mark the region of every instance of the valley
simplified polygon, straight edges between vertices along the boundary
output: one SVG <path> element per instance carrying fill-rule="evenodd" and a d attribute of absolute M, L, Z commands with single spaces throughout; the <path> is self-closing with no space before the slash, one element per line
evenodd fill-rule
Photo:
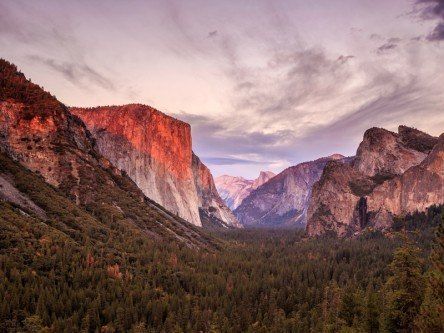
<path fill-rule="evenodd" d="M 142 103 L 89 108 L 69 107 L 21 73 L 14 64 L 0 58 L 0 332 L 359 332 L 439 332 L 443 326 L 444 154 L 444 134 L 433 136 L 412 127 L 400 125 L 396 133 L 376 126 L 366 130 L 354 156 L 334 154 L 291 166 L 280 172 L 261 171 L 256 179 L 225 175 L 214 178 L 211 171 L 194 152 L 190 125 Z"/>

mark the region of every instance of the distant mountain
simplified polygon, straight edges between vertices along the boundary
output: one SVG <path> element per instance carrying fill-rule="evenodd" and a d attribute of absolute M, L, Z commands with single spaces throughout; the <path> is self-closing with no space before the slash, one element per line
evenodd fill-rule
<path fill-rule="evenodd" d="M 355 160 L 351 163 L 344 163 L 340 161 L 329 162 L 325 168 L 321 178 L 314 186 L 308 214 L 307 232 L 312 236 L 332 232 L 340 236 L 345 236 L 357 233 L 368 227 L 380 229 L 387 229 L 392 225 L 394 217 L 417 211 L 424 211 L 431 205 L 444 203 L 444 134 L 437 138 L 415 129 L 404 126 L 400 126 L 397 134 L 380 128 L 371 128 L 365 132 L 363 140 L 358 148 Z"/>
<path fill-rule="evenodd" d="M 340 160 L 345 159 L 343 155 L 336 154 L 331 156 L 304 163 L 288 168 L 251 192 L 249 196 L 244 199 L 241 204 L 234 212 L 242 225 L 247 226 L 253 226 L 272 227 L 276 226 L 297 227 L 301 227 L 305 225 L 307 208 L 312 186 L 321 176 L 324 166 L 331 160 Z"/>
<path fill-rule="evenodd" d="M 198 226 L 202 226 L 201 218 L 210 219 L 211 224 L 238 227 L 238 221 L 219 196 L 216 189 L 212 176 L 209 170 L 192 151 L 192 142 L 190 125 L 167 115 L 146 105 L 136 104 L 90 108 L 70 108 L 71 112 L 83 120 L 96 141 L 99 152 L 118 168 L 126 173 L 148 197 L 157 202 L 169 210 L 193 224 Z"/>
<path fill-rule="evenodd" d="M 242 177 L 238 177 L 226 175 L 219 176 L 215 180 L 216 187 L 221 197 L 225 202 L 229 208 L 233 210 L 237 208 L 242 202 L 252 191 L 260 186 L 275 176 L 274 172 L 268 171 L 261 171 L 257 179 L 251 180 L 246 179 Z"/>
<path fill-rule="evenodd" d="M 200 230 L 145 196 L 132 180 L 101 155 L 91 134 L 80 119 L 69 112 L 68 108 L 38 86 L 32 83 L 10 63 L 0 59 L 0 150 L 2 157 L 0 172 L 0 197 L 23 210 L 27 214 L 36 214 L 41 221 L 48 217 L 57 221 L 53 226 L 64 232 L 69 229 L 74 238 L 88 236 L 92 238 L 107 234 L 107 229 L 114 228 L 135 232 L 145 237 L 174 241 L 185 244 L 190 247 L 202 247 L 210 241 Z M 90 227 L 83 225 L 87 220 L 94 220 Z M 26 176 L 25 169 L 29 169 L 32 173 Z M 11 159 L 19 163 L 15 166 Z M 73 203 L 67 205 L 67 200 Z"/>

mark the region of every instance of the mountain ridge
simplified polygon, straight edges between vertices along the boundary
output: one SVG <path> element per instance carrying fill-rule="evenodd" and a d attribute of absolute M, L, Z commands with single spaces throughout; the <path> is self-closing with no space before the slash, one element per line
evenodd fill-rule
<path fill-rule="evenodd" d="M 288 227 L 303 227 L 305 224 L 305 218 L 307 206 L 311 191 L 311 187 L 314 182 L 318 180 L 327 161 L 334 159 L 344 159 L 345 157 L 339 154 L 334 154 L 327 157 L 322 157 L 313 161 L 303 162 L 287 168 L 264 184 L 253 191 L 250 194 L 234 212 L 242 224 L 248 226 L 277 227 L 275 226 Z"/>
<path fill-rule="evenodd" d="M 169 239 L 173 236 L 174 241 L 186 244 L 191 247 L 205 247 L 205 239 L 209 239 L 199 230 L 146 197 L 131 179 L 113 165 L 96 150 L 95 140 L 80 119 L 69 112 L 68 108 L 39 86 L 29 81 L 15 66 L 4 60 L 0 60 L 0 152 L 4 154 L 43 179 L 79 207 L 93 215 L 104 223 L 119 220 L 122 226 L 131 224 L 139 230 L 152 236 Z M 13 184 L 8 181 L 9 192 L 13 191 Z M 1 174 L 2 180 L 8 180 L 9 175 Z M 22 195 L 20 190 L 16 188 L 15 197 Z M 3 198 L 8 195 L 3 192 Z"/>
<path fill-rule="evenodd" d="M 218 176 L 215 180 L 216 187 L 220 195 L 223 199 L 229 208 L 233 210 L 237 208 L 242 202 L 252 191 L 266 182 L 275 176 L 274 172 L 268 171 L 260 171 L 259 176 L 255 179 L 247 179 L 243 177 L 236 176 L 224 175 Z"/>
<path fill-rule="evenodd" d="M 141 104 L 130 104 L 120 106 L 85 108 L 70 107 L 70 111 L 82 119 L 95 139 L 100 153 L 106 157 L 121 170 L 126 172 L 146 195 L 183 218 L 198 226 L 202 226 L 200 209 L 208 217 L 213 219 L 223 226 L 239 227 L 237 220 L 220 198 L 213 184 L 212 176 L 209 170 L 192 151 L 192 141 L 190 125 L 165 114 L 149 106 Z"/>
<path fill-rule="evenodd" d="M 314 185 L 308 213 L 307 233 L 311 236 L 319 235 L 331 231 L 341 237 L 358 233 L 369 227 L 385 230 L 392 225 L 394 217 L 413 212 L 417 210 L 422 211 L 434 204 L 442 204 L 444 200 L 444 134 L 437 138 L 415 129 L 404 126 L 399 126 L 398 133 L 379 128 L 371 128 L 364 133 L 363 140 L 357 150 L 356 157 L 352 163 L 329 162 L 325 168 L 320 180 Z"/>

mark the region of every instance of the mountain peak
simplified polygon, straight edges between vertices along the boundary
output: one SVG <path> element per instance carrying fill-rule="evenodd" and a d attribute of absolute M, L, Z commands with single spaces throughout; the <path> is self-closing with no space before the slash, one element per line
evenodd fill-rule
<path fill-rule="evenodd" d="M 410 148 L 418 151 L 427 153 L 431 151 L 436 144 L 438 140 L 438 138 L 430 135 L 426 133 L 415 128 L 409 127 L 401 124 L 398 128 L 398 134 L 403 144 Z"/>
<path fill-rule="evenodd" d="M 333 160 L 338 160 L 344 158 L 342 155 L 334 154 L 334 155 L 317 159 L 313 161 L 303 162 L 293 166 L 289 167 L 260 186 L 248 196 L 236 210 L 235 213 L 240 222 L 245 226 L 286 226 L 299 227 L 305 224 L 306 210 L 313 183 L 319 179 L 327 162 Z"/>
<path fill-rule="evenodd" d="M 275 176 L 275 175 L 273 172 L 269 171 L 260 171 L 258 178 L 257 178 L 253 181 L 252 188 L 255 189 L 262 185 Z"/>
<path fill-rule="evenodd" d="M 405 126 L 399 126 L 398 133 L 375 127 L 368 129 L 364 134 L 363 139 L 357 150 L 356 156 L 352 163 L 330 162 L 324 170 L 321 180 L 314 185 L 310 205 L 308 209 L 307 229 L 310 236 L 332 231 L 341 236 L 358 233 L 368 226 L 380 229 L 390 227 L 393 217 L 413 212 L 417 210 L 423 211 L 432 204 L 442 204 L 442 159 L 441 150 L 437 138 L 416 129 Z"/>
<path fill-rule="evenodd" d="M 328 156 L 329 159 L 336 160 L 343 159 L 345 156 L 341 154 L 337 153 L 333 153 L 335 154 L 330 154 L 332 155 Z"/>
<path fill-rule="evenodd" d="M 229 208 L 233 210 L 237 208 L 248 195 L 254 190 L 262 185 L 275 176 L 274 172 L 268 171 L 260 171 L 259 176 L 253 180 L 249 180 L 242 177 L 238 176 L 223 175 L 216 178 L 215 181 L 216 187 L 220 195 L 225 202 Z"/>

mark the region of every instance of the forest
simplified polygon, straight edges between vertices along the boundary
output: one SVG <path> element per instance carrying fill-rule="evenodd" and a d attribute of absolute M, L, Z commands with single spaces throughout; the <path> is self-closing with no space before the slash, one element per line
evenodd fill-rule
<path fill-rule="evenodd" d="M 396 221 L 393 230 L 385 234 L 370 230 L 359 237 L 351 239 L 324 238 L 308 239 L 301 230 L 241 230 L 215 231 L 209 236 L 219 239 L 219 246 L 197 250 L 173 243 L 153 240 L 128 230 L 115 229 L 119 226 L 111 223 L 103 232 L 110 236 L 105 239 L 92 233 L 73 238 L 56 225 L 73 222 L 68 211 L 53 217 L 51 223 L 44 223 L 5 202 L 1 202 L 0 217 L 0 332 L 417 332 L 442 332 L 443 320 L 444 207 L 431 207 L 428 212 L 410 215 Z"/>

